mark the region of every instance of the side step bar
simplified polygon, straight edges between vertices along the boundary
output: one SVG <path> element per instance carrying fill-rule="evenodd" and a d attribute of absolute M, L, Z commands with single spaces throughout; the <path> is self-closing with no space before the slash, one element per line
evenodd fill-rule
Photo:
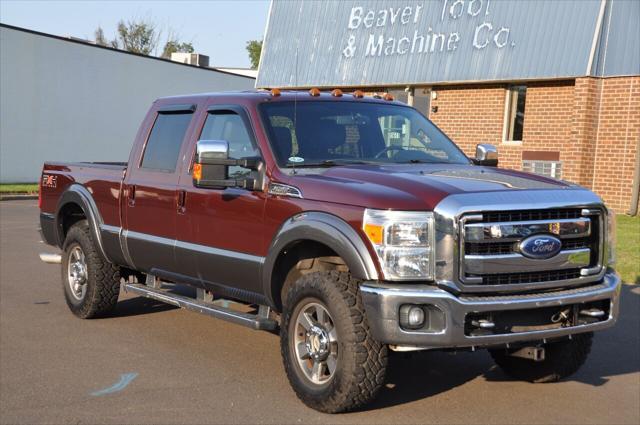
<path fill-rule="evenodd" d="M 244 313 L 210 303 L 202 301 L 192 298 L 172 293 L 162 289 L 150 287 L 144 284 L 126 283 L 123 286 L 126 292 L 132 292 L 145 297 L 180 307 L 192 311 L 207 315 L 247 327 L 257 330 L 273 330 L 277 328 L 277 322 L 268 317 L 268 310 L 261 306 L 259 314 Z"/>

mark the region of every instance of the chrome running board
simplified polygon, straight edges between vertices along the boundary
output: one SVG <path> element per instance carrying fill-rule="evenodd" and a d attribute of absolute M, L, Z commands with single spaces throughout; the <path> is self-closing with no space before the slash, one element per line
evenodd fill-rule
<path fill-rule="evenodd" d="M 176 294 L 164 289 L 154 288 L 143 284 L 133 283 L 125 283 L 123 286 L 125 291 L 133 293 L 182 308 L 210 316 L 257 330 L 273 330 L 277 328 L 277 322 L 269 317 L 269 308 L 265 306 L 260 306 L 258 314 L 254 314 L 236 311 L 229 308 L 217 305 L 210 302 L 204 301 L 189 297 Z"/>

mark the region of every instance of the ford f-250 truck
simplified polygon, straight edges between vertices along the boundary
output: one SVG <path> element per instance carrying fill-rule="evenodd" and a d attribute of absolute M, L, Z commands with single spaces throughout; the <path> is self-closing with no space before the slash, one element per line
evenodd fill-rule
<path fill-rule="evenodd" d="M 45 242 L 61 248 L 61 254 L 44 254 L 44 261 L 61 263 L 64 294 L 70 310 L 81 319 L 104 315 L 116 306 L 120 289 L 257 329 L 279 331 L 284 368 L 298 397 L 309 406 L 324 412 L 341 412 L 370 402 L 384 382 L 388 352 L 428 349 L 471 350 L 485 348 L 508 375 L 533 382 L 555 381 L 574 373 L 588 357 L 594 332 L 614 325 L 618 313 L 620 280 L 613 270 L 614 217 L 595 194 L 574 184 L 497 167 L 497 150 L 491 145 L 478 145 L 475 159 L 470 159 L 422 114 L 387 95 L 364 96 L 362 92 L 288 92 L 275 89 L 251 92 L 208 94 L 163 98 L 154 102 L 139 130 L 127 163 L 45 163 L 40 184 L 41 232 Z"/>

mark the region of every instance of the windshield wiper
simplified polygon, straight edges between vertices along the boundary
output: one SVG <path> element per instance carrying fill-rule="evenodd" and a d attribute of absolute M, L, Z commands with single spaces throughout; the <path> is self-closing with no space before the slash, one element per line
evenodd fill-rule
<path fill-rule="evenodd" d="M 324 160 L 319 162 L 289 163 L 287 165 L 288 168 L 311 168 L 315 167 L 319 168 L 326 167 L 331 167 L 345 165 L 360 165 L 373 164 L 373 162 L 369 162 L 360 160 L 355 160 L 339 159 L 335 160 L 332 159 L 328 160 Z"/>
<path fill-rule="evenodd" d="M 397 164 L 437 164 L 448 163 L 450 162 L 442 161 L 431 161 L 420 159 L 410 159 L 410 160 L 398 162 L 394 162 Z"/>

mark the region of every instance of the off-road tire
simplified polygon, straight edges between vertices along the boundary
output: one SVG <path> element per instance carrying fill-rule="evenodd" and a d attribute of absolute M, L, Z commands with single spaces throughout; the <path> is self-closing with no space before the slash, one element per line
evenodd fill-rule
<path fill-rule="evenodd" d="M 73 314 L 82 319 L 89 319 L 102 316 L 111 311 L 117 303 L 120 286 L 120 269 L 106 260 L 99 251 L 91 233 L 87 220 L 81 220 L 73 225 L 68 231 L 63 245 L 62 262 L 62 281 L 66 302 Z M 68 279 L 68 266 L 71 249 L 78 244 L 84 253 L 87 272 L 87 288 L 84 296 L 80 301 L 72 295 Z"/>
<path fill-rule="evenodd" d="M 326 271 L 310 273 L 301 277 L 292 284 L 285 296 L 280 334 L 281 340 L 281 351 L 285 370 L 291 385 L 300 400 L 313 409 L 327 413 L 336 413 L 352 410 L 364 405 L 374 399 L 384 382 L 387 363 L 387 346 L 376 341 L 371 336 L 359 290 L 359 282 L 346 272 Z M 296 355 L 290 342 L 293 314 L 299 304 L 310 299 L 318 300 L 328 308 L 338 334 L 338 362 L 332 378 L 325 386 L 319 386 L 305 378 L 297 361 Z"/>
<path fill-rule="evenodd" d="M 545 360 L 538 362 L 518 357 L 510 356 L 508 349 L 489 350 L 494 361 L 506 374 L 516 379 L 537 383 L 556 382 L 575 373 L 585 362 L 590 352 L 592 344 L 593 333 L 576 334 L 570 339 L 548 343 L 544 345 L 545 351 Z"/>

